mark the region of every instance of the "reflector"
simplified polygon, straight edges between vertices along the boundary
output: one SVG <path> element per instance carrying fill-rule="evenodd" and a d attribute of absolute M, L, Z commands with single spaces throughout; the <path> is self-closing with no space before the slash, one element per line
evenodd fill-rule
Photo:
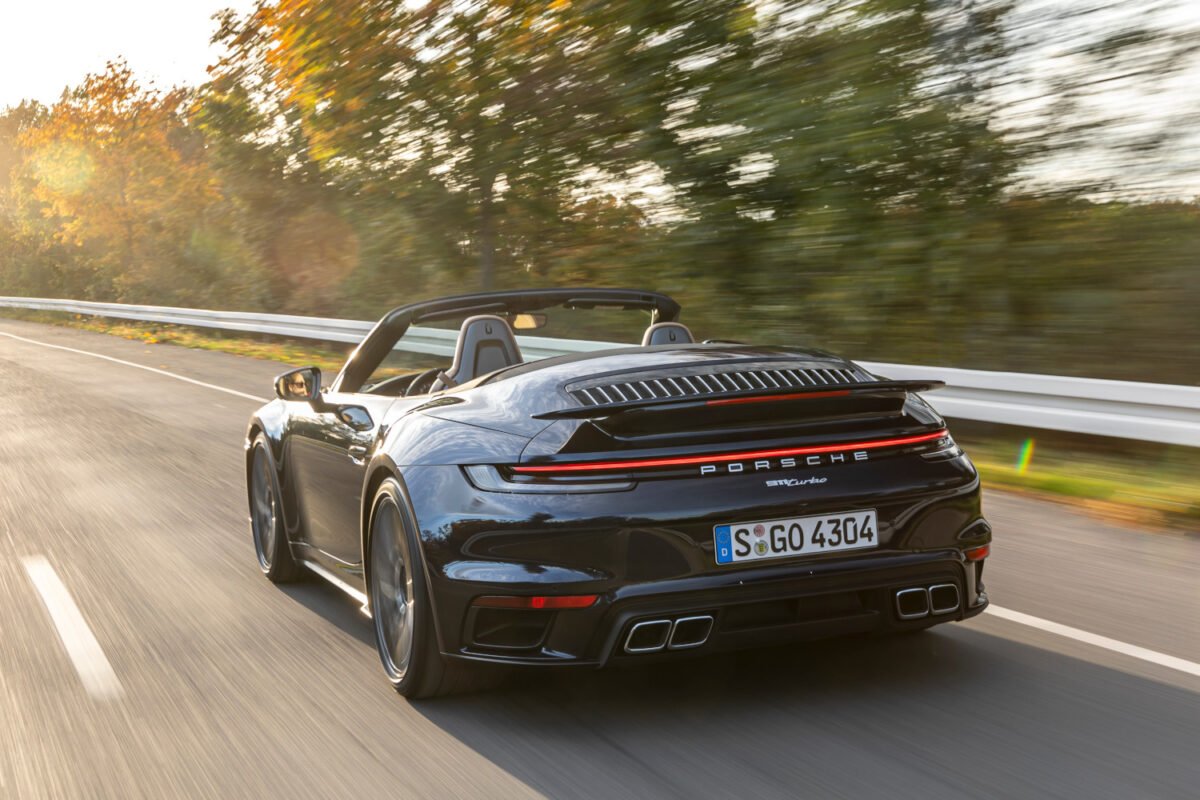
<path fill-rule="evenodd" d="M 964 555 L 968 561 L 979 561 L 985 559 L 990 553 L 990 544 L 977 547 L 965 551 Z"/>
<path fill-rule="evenodd" d="M 482 596 L 475 599 L 472 604 L 478 607 L 524 609 L 552 610 L 584 608 L 592 606 L 598 600 L 598 595 L 579 595 L 577 596 Z"/>

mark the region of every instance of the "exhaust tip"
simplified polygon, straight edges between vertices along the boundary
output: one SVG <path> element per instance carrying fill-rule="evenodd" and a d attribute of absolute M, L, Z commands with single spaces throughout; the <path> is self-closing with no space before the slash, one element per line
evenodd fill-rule
<path fill-rule="evenodd" d="M 958 610 L 960 603 L 959 591 L 956 584 L 941 584 L 929 587 L 929 602 L 931 613 L 936 614 L 947 614 Z"/>
<path fill-rule="evenodd" d="M 640 654 L 661 651 L 666 647 L 672 631 L 672 623 L 668 620 L 648 620 L 637 623 L 631 627 L 624 646 L 625 653 Z"/>
<path fill-rule="evenodd" d="M 930 610 L 929 595 L 925 588 L 910 588 L 897 591 L 895 597 L 897 614 L 900 619 L 908 620 L 922 618 L 928 615 Z"/>
<path fill-rule="evenodd" d="M 677 619 L 671 632 L 668 648 L 674 650 L 693 648 L 702 646 L 707 640 L 713 627 L 713 617 L 709 615 L 697 615 Z"/>

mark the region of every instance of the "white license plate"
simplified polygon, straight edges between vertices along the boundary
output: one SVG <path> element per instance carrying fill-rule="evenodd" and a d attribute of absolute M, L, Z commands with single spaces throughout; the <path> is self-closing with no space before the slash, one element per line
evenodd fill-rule
<path fill-rule="evenodd" d="M 830 514 L 720 525 L 714 527 L 716 562 L 723 564 L 800 555 L 873 548 L 879 545 L 875 509 Z"/>

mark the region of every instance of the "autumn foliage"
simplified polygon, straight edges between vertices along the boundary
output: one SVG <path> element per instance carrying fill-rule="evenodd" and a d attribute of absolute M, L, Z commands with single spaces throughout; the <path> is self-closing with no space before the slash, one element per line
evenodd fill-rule
<path fill-rule="evenodd" d="M 143 86 L 119 60 L 45 107 L 31 102 L 0 113 L 0 293 L 371 317 L 396 304 L 428 296 L 484 288 L 571 283 L 642 285 L 680 296 L 692 324 L 707 337 L 803 341 L 870 358 L 1184 383 L 1196 383 L 1200 360 L 1199 217 L 1191 199 L 1078 180 L 1034 181 L 1039 166 L 1107 144 L 1110 156 L 1153 165 L 1170 138 L 1120 138 L 1117 122 L 1064 113 L 1113 80 L 1149 88 L 1171 74 L 1177 49 L 1194 45 L 1173 34 L 1099 29 L 1068 52 L 1080 71 L 1055 73 L 1045 88 L 1062 102 L 1038 116 L 1016 116 L 1008 99 L 1026 82 L 1034 29 L 1001 0 L 948 4 L 929 0 L 608 2 L 264 0 L 246 15 L 218 14 L 214 39 L 221 52 L 204 85 L 164 90 Z"/>

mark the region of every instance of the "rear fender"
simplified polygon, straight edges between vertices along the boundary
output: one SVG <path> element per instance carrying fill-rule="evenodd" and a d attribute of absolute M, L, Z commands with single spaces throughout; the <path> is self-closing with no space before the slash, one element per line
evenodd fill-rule
<path fill-rule="evenodd" d="M 369 557 L 371 517 L 375 496 L 383 482 L 391 477 L 397 484 L 404 507 L 402 511 L 406 524 L 413 527 L 418 544 L 421 568 L 425 575 L 425 585 L 432 588 L 431 576 L 425 552 L 424 535 L 418 522 L 407 484 L 400 470 L 388 456 L 382 455 L 373 460 L 368 470 L 363 492 L 361 523 L 361 540 L 363 575 L 363 589 L 370 603 L 370 561 Z M 430 604 L 430 611 L 440 652 L 446 652 L 445 638 L 434 592 L 430 591 L 427 600 Z"/>
<path fill-rule="evenodd" d="M 408 413 L 388 431 L 376 451 L 391 457 L 394 464 L 405 466 L 422 466 L 515 463 L 530 438 L 462 422 L 439 418 L 419 412 Z"/>

